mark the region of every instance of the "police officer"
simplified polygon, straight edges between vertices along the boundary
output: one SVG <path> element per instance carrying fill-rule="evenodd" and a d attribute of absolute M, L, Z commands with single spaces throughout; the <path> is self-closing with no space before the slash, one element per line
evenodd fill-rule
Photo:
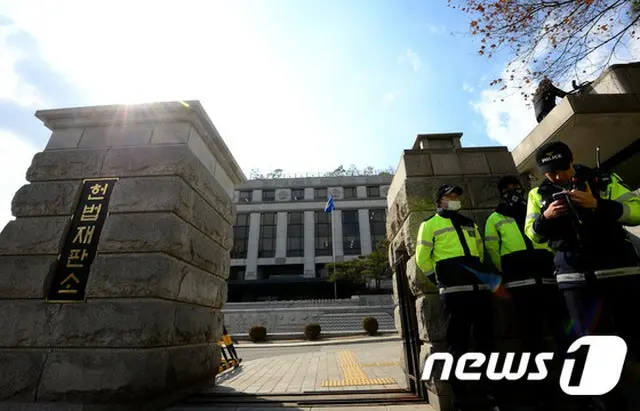
<path fill-rule="evenodd" d="M 561 142 L 554 142 L 541 146 L 536 155 L 537 165 L 546 177 L 545 181 L 529 193 L 525 230 L 533 242 L 540 244 L 548 241 L 555 253 L 556 280 L 563 293 L 573 326 L 575 338 L 590 334 L 617 334 L 625 339 L 631 351 L 637 352 L 638 344 L 637 309 L 633 309 L 639 292 L 640 260 L 622 225 L 640 225 L 640 199 L 623 186 L 619 177 L 614 174 L 608 175 L 587 167 L 574 164 L 572 152 L 567 145 Z M 610 409 L 625 410 L 623 403 L 614 405 L 611 399 L 619 397 L 615 392 L 611 396 L 602 398 L 609 405 Z"/>
<path fill-rule="evenodd" d="M 546 321 L 555 340 L 558 352 L 566 352 L 567 345 L 564 330 L 568 322 L 568 317 L 562 296 L 558 291 L 554 274 L 554 256 L 547 243 L 534 243 L 526 235 L 524 230 L 527 207 L 527 197 L 518 178 L 514 176 L 507 176 L 499 179 L 498 186 L 501 201 L 497 208 L 489 217 L 485 225 L 485 246 L 494 266 L 501 272 L 504 286 L 513 301 L 519 333 L 523 344 L 523 351 L 535 354 L 544 351 L 544 326 Z M 529 390 L 533 397 L 528 400 L 535 403 L 539 410 L 548 410 L 549 395 L 540 395 L 540 390 Z"/>
<path fill-rule="evenodd" d="M 458 213 L 462 203 L 459 198 L 463 193 L 462 187 L 450 185 L 442 185 L 436 194 L 437 213 L 423 222 L 419 229 L 417 241 L 416 256 L 417 266 L 438 286 L 446 323 L 446 335 L 448 352 L 456 359 L 470 350 L 472 341 L 477 351 L 489 354 L 492 348 L 493 338 L 493 313 L 491 301 L 491 292 L 488 286 L 481 281 L 476 273 L 483 272 L 483 244 L 478 227 L 472 220 Z M 454 409 L 458 411 L 473 409 L 470 396 L 463 382 L 453 379 L 450 381 L 453 392 Z M 499 411 L 495 399 L 491 394 L 491 385 L 486 384 L 486 401 L 489 409 Z"/>

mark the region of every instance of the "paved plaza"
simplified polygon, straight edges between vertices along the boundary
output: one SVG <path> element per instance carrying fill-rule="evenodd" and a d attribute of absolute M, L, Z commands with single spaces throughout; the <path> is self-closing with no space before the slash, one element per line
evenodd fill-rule
<path fill-rule="evenodd" d="M 401 356 L 402 345 L 399 341 L 368 344 L 356 344 L 325 346 L 311 352 L 272 356 L 242 362 L 242 366 L 221 374 L 216 378 L 216 386 L 207 391 L 211 393 L 226 393 L 240 392 L 251 394 L 278 394 L 312 392 L 396 389 L 407 389 L 405 375 L 398 361 Z M 238 356 L 243 357 L 241 349 Z M 277 347 L 273 353 L 278 352 Z"/>

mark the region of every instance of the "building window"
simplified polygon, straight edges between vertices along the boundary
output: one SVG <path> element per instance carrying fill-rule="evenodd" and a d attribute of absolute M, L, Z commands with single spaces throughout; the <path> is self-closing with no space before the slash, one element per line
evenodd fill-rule
<path fill-rule="evenodd" d="M 368 186 L 367 189 L 367 197 L 372 198 L 376 197 L 380 197 L 380 187 L 378 186 Z"/>
<path fill-rule="evenodd" d="M 240 191 L 239 194 L 239 202 L 251 202 L 252 200 L 252 191 Z"/>
<path fill-rule="evenodd" d="M 293 189 L 292 192 L 292 200 L 295 201 L 300 201 L 304 200 L 305 194 L 305 190 L 303 189 Z"/>
<path fill-rule="evenodd" d="M 275 190 L 263 190 L 262 193 L 262 201 L 275 201 Z"/>
<path fill-rule="evenodd" d="M 304 256 L 304 212 L 288 212 L 287 239 L 287 257 L 299 257 Z"/>
<path fill-rule="evenodd" d="M 356 187 L 344 187 L 343 191 L 344 195 L 344 199 L 349 199 L 356 198 L 357 196 L 357 192 Z"/>
<path fill-rule="evenodd" d="M 343 241 L 343 249 L 344 255 L 357 255 L 361 254 L 358 217 L 358 210 L 342 210 L 342 217 Z"/>
<path fill-rule="evenodd" d="M 314 212 L 315 222 L 315 256 L 328 256 L 332 255 L 332 240 L 331 217 L 331 213 L 319 212 Z"/>
<path fill-rule="evenodd" d="M 249 233 L 249 228 L 250 222 L 249 214 L 238 214 L 236 218 L 236 222 L 233 228 L 234 242 L 233 247 L 231 253 L 231 258 L 238 259 L 246 258 L 247 254 L 247 249 Z"/>
<path fill-rule="evenodd" d="M 277 224 L 276 213 L 262 213 L 261 216 L 260 237 L 258 257 L 263 258 L 275 257 Z"/>
<path fill-rule="evenodd" d="M 386 239 L 386 210 L 384 209 L 369 210 L 370 229 L 371 235 L 372 250 L 376 250 L 376 246 L 379 241 Z"/>
<path fill-rule="evenodd" d="M 235 266 L 230 268 L 230 273 L 229 280 L 232 281 L 243 281 L 245 276 L 245 266 Z"/>
<path fill-rule="evenodd" d="M 316 200 L 319 199 L 327 199 L 327 189 L 325 188 L 316 188 L 314 191 L 314 197 Z"/>

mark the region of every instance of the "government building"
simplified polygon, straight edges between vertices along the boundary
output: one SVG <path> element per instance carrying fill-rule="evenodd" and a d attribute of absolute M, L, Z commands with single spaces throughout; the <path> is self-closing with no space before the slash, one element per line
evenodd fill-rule
<path fill-rule="evenodd" d="M 334 298 L 336 290 L 339 298 L 349 298 L 355 290 L 353 284 L 339 283 L 335 286 L 327 281 L 329 273 L 325 265 L 334 261 L 341 262 L 371 253 L 377 242 L 384 239 L 386 235 L 387 192 L 393 176 L 388 175 L 298 178 L 284 178 L 249 180 L 235 189 L 234 197 L 237 207 L 237 218 L 234 227 L 234 244 L 231 253 L 231 263 L 228 298 L 228 302 L 325 298 Z M 330 214 L 324 211 L 330 194 L 334 201 L 334 209 Z"/>

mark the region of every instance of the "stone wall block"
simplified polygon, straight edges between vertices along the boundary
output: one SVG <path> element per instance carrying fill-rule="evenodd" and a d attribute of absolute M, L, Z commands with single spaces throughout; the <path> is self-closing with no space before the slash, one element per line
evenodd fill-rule
<path fill-rule="evenodd" d="M 0 256 L 0 299 L 5 298 L 32 298 L 41 299 L 45 297 L 46 293 L 47 278 L 53 266 L 57 259 L 55 255 L 37 255 L 32 256 Z"/>
<path fill-rule="evenodd" d="M 190 226 L 189 229 L 188 242 L 185 246 L 185 251 L 187 254 L 187 260 L 192 262 L 195 265 L 226 280 L 229 276 L 230 265 L 229 250 L 222 247 L 214 241 L 200 232 L 200 231 Z"/>
<path fill-rule="evenodd" d="M 459 151 L 458 155 L 461 166 L 462 173 L 467 175 L 472 174 L 472 175 L 479 174 L 490 174 L 490 168 L 484 153 L 480 152 L 469 152 Z"/>
<path fill-rule="evenodd" d="M 186 255 L 185 246 L 188 240 L 188 225 L 174 214 L 161 213 L 144 214 L 112 214 L 106 221 L 100 240 L 98 252 L 165 252 L 180 257 Z"/>
<path fill-rule="evenodd" d="M 81 182 L 75 181 L 67 181 L 63 182 L 57 181 L 58 182 L 34 183 L 25 185 L 18 190 L 15 195 L 12 202 L 12 214 L 16 217 L 57 216 L 71 216 L 75 211 L 82 186 Z"/>
<path fill-rule="evenodd" d="M 233 243 L 233 225 L 214 209 L 205 201 L 200 196 L 196 195 L 193 208 L 192 218 L 190 222 L 201 231 L 205 234 L 210 237 L 226 250 L 231 250 Z"/>
<path fill-rule="evenodd" d="M 190 131 L 192 127 L 190 123 L 183 122 L 181 123 L 159 123 L 155 124 L 151 141 L 152 144 L 183 144 L 188 142 Z"/>
<path fill-rule="evenodd" d="M 15 330 L 11 333 L 3 333 L 0 337 L 0 345 L 10 347 L 45 346 L 74 347 L 165 346 L 173 342 L 175 305 L 168 301 L 148 299 L 144 301 L 136 300 L 89 300 L 84 304 L 49 304 L 41 300 L 5 300 L 0 302 L 3 314 L 1 321 L 4 329 Z"/>
<path fill-rule="evenodd" d="M 168 350 L 167 375 L 167 379 L 168 385 L 174 388 L 180 388 L 192 385 L 200 384 L 209 382 L 209 386 L 213 385 L 214 372 L 221 362 L 221 357 L 220 350 L 216 343 L 212 343 L 205 345 L 174 347 Z M 220 331 L 220 335 L 215 337 L 216 341 L 223 335 Z"/>
<path fill-rule="evenodd" d="M 136 147 L 121 147 L 110 149 L 107 154 L 102 169 L 102 173 L 107 176 L 111 175 L 119 177 L 133 177 L 156 176 L 181 175 L 185 163 L 190 153 L 188 147 L 182 146 L 158 146 Z"/>
<path fill-rule="evenodd" d="M 462 174 L 462 168 L 458 156 L 455 152 L 453 153 L 431 154 L 431 160 L 433 168 L 434 175 L 438 176 L 457 175 Z"/>
<path fill-rule="evenodd" d="M 104 254 L 99 254 L 92 265 L 87 288 L 87 297 L 155 297 L 169 299 L 177 299 L 182 280 L 185 274 L 185 263 L 166 254 L 158 253 L 130 254 Z"/>
<path fill-rule="evenodd" d="M 437 293 L 438 291 L 437 287 L 432 283 L 417 265 L 414 254 L 407 262 L 406 273 L 409 283 L 409 285 L 414 296 L 418 297 L 423 295 Z"/>
<path fill-rule="evenodd" d="M 427 393 L 428 401 L 429 405 L 435 410 L 440 411 L 454 411 L 452 400 L 452 396 L 448 396 L 440 395 L 436 394 L 432 389 L 427 389 Z"/>
<path fill-rule="evenodd" d="M 166 393 L 167 383 L 168 348 L 136 350 L 85 350 L 57 351 L 48 354 L 43 370 L 37 393 L 39 401 L 62 401 L 66 400 L 81 401 L 88 403 L 111 403 L 125 401 L 142 401 Z M 185 359 L 185 364 L 194 365 Z"/>
<path fill-rule="evenodd" d="M 185 304 L 181 304 L 175 307 L 176 311 L 175 316 L 175 337 L 173 343 L 178 345 L 208 343 L 206 342 L 216 343 L 222 335 L 222 315 L 221 310 L 198 306 Z"/>
<path fill-rule="evenodd" d="M 441 342 L 445 340 L 446 336 L 446 326 L 444 320 L 444 315 L 440 301 L 440 296 L 437 294 L 428 294 L 430 295 L 421 296 L 416 299 L 416 310 L 418 322 L 418 327 L 421 340 L 429 342 Z"/>
<path fill-rule="evenodd" d="M 131 124 L 129 125 L 105 126 L 92 126 L 86 127 L 79 144 L 80 148 L 106 147 L 119 146 L 146 145 L 150 143 L 153 124 Z"/>
<path fill-rule="evenodd" d="M 35 400 L 39 376 L 47 354 L 44 350 L 37 350 L 21 351 L 15 350 L 0 352 L 0 385 L 0 401 L 21 401 L 30 402 Z"/>
<path fill-rule="evenodd" d="M 148 212 L 165 211 L 175 213 L 187 221 L 192 220 L 192 211 L 195 194 L 179 176 L 168 176 L 166 177 L 138 178 L 122 178 L 116 184 L 109 205 L 109 211 L 113 213 L 132 212 Z"/>
<path fill-rule="evenodd" d="M 233 202 L 230 194 L 224 188 L 208 171 L 202 163 L 198 161 L 192 155 L 186 163 L 182 176 L 215 210 L 219 212 L 221 216 L 231 224 L 235 224 L 236 206 Z"/>
<path fill-rule="evenodd" d="M 433 176 L 433 169 L 430 154 L 422 152 L 412 153 L 405 152 L 404 159 L 404 165 L 406 172 L 406 177 L 416 177 Z"/>
<path fill-rule="evenodd" d="M 406 248 L 409 255 L 415 255 L 417 243 L 417 237 L 421 224 L 427 219 L 434 214 L 434 212 L 428 211 L 416 211 L 410 213 L 404 222 L 401 231 Z"/>
<path fill-rule="evenodd" d="M 395 305 L 399 305 L 398 296 L 397 275 L 399 275 L 394 271 L 392 275 L 392 283 L 393 297 L 393 301 Z"/>
<path fill-rule="evenodd" d="M 486 222 L 489 217 L 494 211 L 493 209 L 489 209 L 491 210 L 486 210 L 474 211 L 472 216 L 474 220 L 478 225 L 481 234 L 484 240 L 485 227 L 486 223 Z"/>
<path fill-rule="evenodd" d="M 105 159 L 102 174 L 106 176 L 118 174 L 117 177 L 168 176 L 177 175 L 183 178 L 201 196 L 230 223 L 234 224 L 235 206 L 231 198 L 211 173 L 185 145 L 155 145 L 143 147 L 124 147 L 111 149 Z"/>
<path fill-rule="evenodd" d="M 183 277 L 179 287 L 177 299 L 181 301 L 217 308 L 222 308 L 227 298 L 228 286 L 226 281 L 220 277 L 186 264 L 181 263 L 183 267 L 182 272 L 186 271 Z"/>
<path fill-rule="evenodd" d="M 27 172 L 26 180 L 30 182 L 64 180 L 74 180 L 104 176 L 101 173 L 101 168 L 106 156 L 107 151 L 104 149 L 84 149 L 80 150 L 46 150 L 35 155 Z"/>
<path fill-rule="evenodd" d="M 472 207 L 468 208 L 492 208 L 496 207 L 499 201 L 498 191 L 497 188 L 499 177 L 495 176 L 488 176 L 490 177 L 478 178 L 467 178 L 466 183 L 470 190 L 466 192 L 467 196 L 466 197 L 472 199 Z"/>
<path fill-rule="evenodd" d="M 451 387 L 449 383 L 440 379 L 443 368 L 443 361 L 436 361 L 432 372 L 432 376 L 426 383 L 427 389 L 439 396 L 448 396 L 452 395 Z M 420 349 L 420 370 L 421 376 L 424 371 L 424 366 L 429 355 L 436 352 L 442 352 L 446 351 L 444 343 L 440 344 L 423 344 Z M 451 371 L 451 376 L 452 378 L 455 371 L 455 366 Z"/>
<path fill-rule="evenodd" d="M 36 217 L 38 218 L 19 219 L 11 221 L 6 225 L 0 236 L 0 255 L 58 254 L 65 236 L 67 228 L 70 223 L 70 217 Z"/>
<path fill-rule="evenodd" d="M 400 337 L 404 337 L 404 334 L 402 328 L 400 306 L 396 305 L 394 308 L 394 319 L 395 327 Z"/>
<path fill-rule="evenodd" d="M 503 151 L 495 151 L 485 152 L 486 157 L 492 174 L 511 174 L 516 175 L 517 171 L 514 160 L 512 155 L 509 151 L 505 150 Z"/>
<path fill-rule="evenodd" d="M 166 254 L 158 253 L 146 253 L 142 254 L 99 254 L 92 266 L 87 292 L 89 297 L 124 297 L 128 298 L 155 297 L 181 301 L 206 306 L 220 308 L 226 299 L 227 284 L 223 279 Z"/>
<path fill-rule="evenodd" d="M 46 150 L 61 149 L 66 149 L 77 148 L 79 144 L 84 128 L 80 127 L 74 128 L 63 128 L 54 130 L 46 146 Z"/>

